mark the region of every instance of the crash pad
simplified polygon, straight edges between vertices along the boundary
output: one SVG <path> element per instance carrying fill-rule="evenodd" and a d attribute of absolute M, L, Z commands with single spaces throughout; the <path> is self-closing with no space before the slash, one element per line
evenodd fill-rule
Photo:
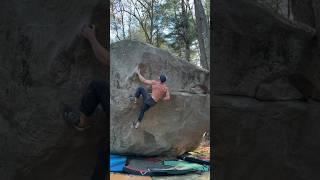
<path fill-rule="evenodd" d="M 122 172 L 124 167 L 126 164 L 127 158 L 126 156 L 114 155 L 110 154 L 110 171 L 113 172 Z"/>
<path fill-rule="evenodd" d="M 170 166 L 178 168 L 187 168 L 194 169 L 194 170 L 206 172 L 209 171 L 209 166 L 199 164 L 195 163 L 191 163 L 186 161 L 180 160 L 166 160 L 162 163 L 164 163 L 164 165 Z"/>
<path fill-rule="evenodd" d="M 110 176 L 110 180 L 151 180 L 153 179 L 149 176 L 138 176 L 125 174 L 111 173 Z"/>
<path fill-rule="evenodd" d="M 186 161 L 200 164 L 209 165 L 210 165 L 210 158 L 203 156 L 199 155 L 195 153 L 191 154 L 193 153 L 188 153 L 178 156 L 178 158 Z"/>
<path fill-rule="evenodd" d="M 152 158 L 135 158 L 133 159 L 129 159 L 127 164 L 129 164 L 124 167 L 124 172 L 131 174 L 145 176 L 160 176 L 177 175 L 181 175 L 195 172 L 196 170 L 193 169 L 188 167 L 175 167 L 167 165 L 164 165 L 164 160 L 159 159 L 155 158 L 151 159 Z"/>

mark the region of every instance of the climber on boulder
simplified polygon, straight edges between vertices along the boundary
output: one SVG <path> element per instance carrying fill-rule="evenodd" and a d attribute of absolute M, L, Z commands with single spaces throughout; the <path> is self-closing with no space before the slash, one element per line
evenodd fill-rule
<path fill-rule="evenodd" d="M 133 127 L 138 128 L 143 118 L 145 112 L 155 105 L 158 102 L 162 99 L 165 100 L 170 100 L 170 95 L 169 90 L 165 83 L 166 81 L 166 76 L 162 74 L 160 76 L 159 81 L 155 80 L 148 80 L 143 77 L 140 72 L 140 71 L 139 67 L 136 72 L 138 76 L 140 81 L 147 85 L 151 85 L 152 91 L 151 95 L 149 95 L 144 87 L 139 87 L 136 91 L 133 99 L 134 103 L 136 103 L 141 94 L 143 98 L 143 104 L 137 120 L 133 122 Z"/>
<path fill-rule="evenodd" d="M 92 81 L 82 99 L 80 107 L 80 113 L 79 113 L 68 106 L 65 106 L 63 112 L 63 116 L 65 120 L 79 131 L 85 130 L 86 128 L 90 127 L 89 122 L 89 118 L 94 112 L 97 106 L 101 104 L 104 111 L 107 112 L 108 107 L 109 103 L 109 97 L 107 97 L 109 89 L 106 81 Z M 89 26 L 84 26 L 81 32 L 82 36 L 88 40 L 98 61 L 105 67 L 108 67 L 110 63 L 109 62 L 108 53 L 106 49 L 100 44 L 96 38 L 95 31 L 95 25 Z"/>

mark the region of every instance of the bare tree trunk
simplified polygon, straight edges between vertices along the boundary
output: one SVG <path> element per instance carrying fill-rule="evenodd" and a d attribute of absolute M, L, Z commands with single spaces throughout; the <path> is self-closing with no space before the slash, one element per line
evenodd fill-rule
<path fill-rule="evenodd" d="M 116 36 L 118 40 L 122 40 L 121 39 L 119 35 L 118 28 L 117 24 L 118 24 L 115 14 L 115 11 L 118 11 L 114 8 L 113 4 L 115 3 L 112 3 L 111 6 L 112 12 L 111 17 L 112 15 L 113 19 L 116 23 L 114 26 L 116 32 Z"/>
<path fill-rule="evenodd" d="M 151 0 L 151 4 L 149 9 L 150 13 L 149 12 L 150 16 L 150 36 L 151 42 L 149 43 L 153 44 L 153 38 L 154 24 L 154 0 Z"/>
<path fill-rule="evenodd" d="M 210 39 L 208 31 L 209 30 L 204 9 L 200 0 L 195 0 L 194 2 L 195 8 L 196 24 L 197 34 L 200 51 L 200 62 L 201 66 L 205 69 L 210 69 L 210 49 L 209 45 L 210 43 L 209 39 Z"/>
<path fill-rule="evenodd" d="M 122 5 L 121 12 L 121 17 L 122 31 L 122 39 L 126 39 L 125 29 L 124 18 L 124 10 L 123 12 L 124 8 Z"/>
<path fill-rule="evenodd" d="M 186 42 L 185 53 L 186 59 L 189 63 L 190 61 L 190 43 L 188 42 Z"/>
<path fill-rule="evenodd" d="M 132 15 L 129 14 L 128 21 L 128 35 L 130 40 L 132 40 L 132 31 L 131 27 L 132 19 Z M 131 2 L 127 2 L 129 3 L 129 6 L 132 6 Z M 130 12 L 132 12 L 132 11 L 131 7 L 130 8 Z"/>
<path fill-rule="evenodd" d="M 160 35 L 160 31 L 159 28 L 157 28 L 156 33 L 156 47 L 160 48 L 161 44 L 160 39 L 161 41 L 160 37 L 161 39 Z"/>
<path fill-rule="evenodd" d="M 182 30 L 182 34 L 185 45 L 185 58 L 189 63 L 190 59 L 190 45 L 188 31 L 188 16 L 185 0 L 183 0 L 181 1 L 182 15 L 183 22 L 182 25 L 183 23 L 182 27 L 183 26 Z"/>
<path fill-rule="evenodd" d="M 131 28 L 132 18 L 133 17 L 129 16 L 128 30 L 129 35 L 129 39 L 132 40 L 132 33 L 131 30 L 132 32 Z"/>

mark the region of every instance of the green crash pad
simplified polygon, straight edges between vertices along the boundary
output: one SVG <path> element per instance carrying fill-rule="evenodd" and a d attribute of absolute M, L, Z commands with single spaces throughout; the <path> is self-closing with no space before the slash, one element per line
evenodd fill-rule
<path fill-rule="evenodd" d="M 191 168 L 198 171 L 208 172 L 209 170 L 209 166 L 205 165 L 198 164 L 196 163 L 192 163 L 184 161 L 179 161 L 173 160 L 175 161 L 170 160 L 166 160 L 163 162 L 164 164 L 165 165 L 177 167 Z"/>

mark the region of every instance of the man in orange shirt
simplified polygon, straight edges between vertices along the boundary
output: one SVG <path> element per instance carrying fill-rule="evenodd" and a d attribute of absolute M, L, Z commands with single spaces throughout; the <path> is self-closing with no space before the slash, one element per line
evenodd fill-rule
<path fill-rule="evenodd" d="M 162 99 L 165 100 L 170 100 L 170 94 L 168 88 L 165 84 L 166 78 L 166 76 L 162 75 L 160 75 L 159 81 L 155 80 L 148 80 L 144 78 L 141 74 L 139 68 L 136 72 L 138 76 L 140 81 L 148 85 L 151 85 L 152 89 L 151 97 L 150 95 L 149 95 L 145 89 L 146 88 L 140 87 L 138 88 L 135 94 L 135 104 L 137 100 L 142 94 L 143 100 L 143 105 L 138 118 L 137 120 L 133 122 L 133 127 L 138 128 L 143 118 L 145 112 L 155 105 L 158 102 Z"/>

